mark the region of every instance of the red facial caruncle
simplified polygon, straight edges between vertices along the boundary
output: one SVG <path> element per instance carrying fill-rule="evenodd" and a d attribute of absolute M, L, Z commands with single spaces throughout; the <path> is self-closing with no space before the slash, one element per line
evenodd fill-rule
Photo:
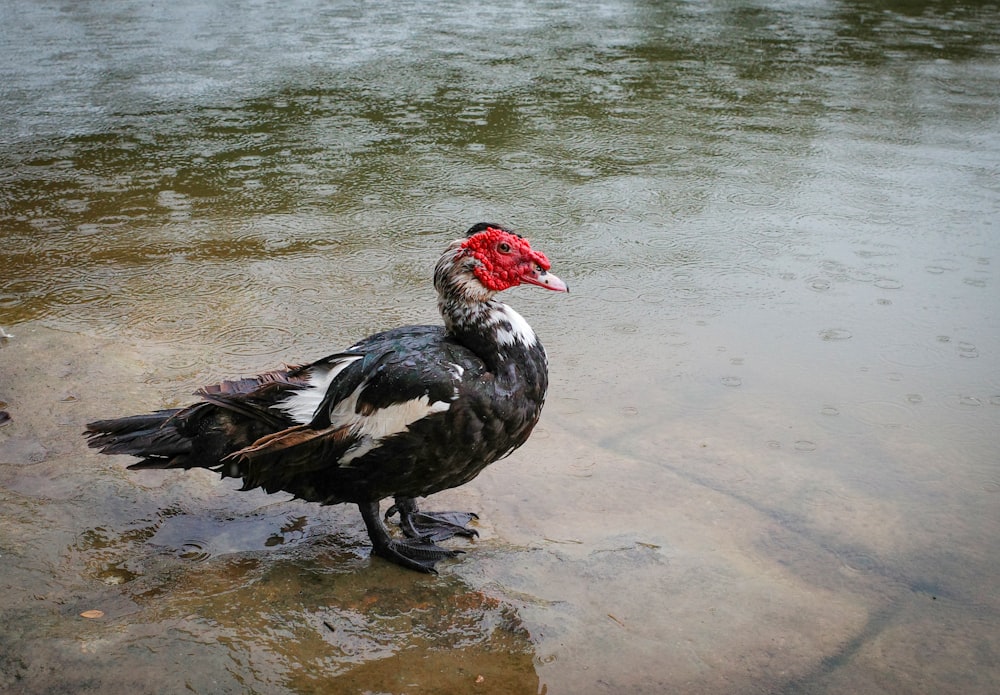
<path fill-rule="evenodd" d="M 483 231 L 475 234 L 462 243 L 462 248 L 480 262 L 474 272 L 481 283 L 489 290 L 498 292 L 523 283 L 532 284 L 555 291 L 568 291 L 565 284 L 555 276 L 547 272 L 552 265 L 543 253 L 533 250 L 527 240 L 511 232 L 499 228 L 489 227 Z"/>

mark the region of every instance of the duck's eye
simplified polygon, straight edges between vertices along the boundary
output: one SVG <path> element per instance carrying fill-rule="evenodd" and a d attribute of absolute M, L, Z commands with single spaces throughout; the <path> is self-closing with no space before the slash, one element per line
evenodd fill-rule
<path fill-rule="evenodd" d="M 506 242 L 500 242 L 497 247 L 498 251 L 502 253 L 506 254 L 511 252 L 511 246 Z"/>

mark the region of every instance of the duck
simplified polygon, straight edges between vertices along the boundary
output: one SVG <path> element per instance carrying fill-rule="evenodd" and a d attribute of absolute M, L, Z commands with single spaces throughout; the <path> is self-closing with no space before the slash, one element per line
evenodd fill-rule
<path fill-rule="evenodd" d="M 242 481 L 241 491 L 261 488 L 268 493 L 284 492 L 320 505 L 352 504 L 358 507 L 371 543 L 371 553 L 407 569 L 436 574 L 436 564 L 463 552 L 438 545 L 453 536 L 476 537 L 474 512 L 422 512 L 417 499 L 470 482 L 488 465 L 508 456 L 526 442 L 539 419 L 548 389 L 548 360 L 540 340 L 526 320 L 496 295 L 521 284 L 566 293 L 569 286 L 552 272 L 550 260 L 521 235 L 498 223 L 480 222 L 447 246 L 432 272 L 442 324 L 401 326 L 370 335 L 341 351 L 312 362 L 206 386 L 196 391 L 197 401 L 184 407 L 87 423 L 87 444 L 105 454 L 138 457 L 127 469 L 207 469 Z M 391 532 L 385 523 L 398 515 L 398 527 Z M 381 502 L 391 498 L 391 507 L 381 516 Z"/>

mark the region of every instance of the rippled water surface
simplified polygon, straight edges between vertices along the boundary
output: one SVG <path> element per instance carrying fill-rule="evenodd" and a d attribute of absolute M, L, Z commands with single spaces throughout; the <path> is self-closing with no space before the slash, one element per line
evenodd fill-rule
<path fill-rule="evenodd" d="M 1000 291 L 1000 8 L 992 3 L 775 1 L 542 3 L 393 2 L 146 3 L 4 3 L 0 8 L 0 356 L 0 689 L 11 692 L 254 693 L 368 692 L 615 693 L 983 693 L 1000 691 Z M 181 404 L 199 384 L 327 355 L 380 328 L 436 320 L 430 272 L 442 247 L 479 219 L 502 220 L 527 234 L 574 290 L 567 297 L 518 288 L 508 297 L 547 344 L 553 381 L 542 421 L 528 445 L 466 486 L 434 496 L 426 506 L 477 510 L 480 536 L 436 577 L 421 577 L 372 558 L 355 508 L 322 508 L 237 487 L 203 472 L 140 472 L 86 449 L 80 431 L 88 420 Z"/>

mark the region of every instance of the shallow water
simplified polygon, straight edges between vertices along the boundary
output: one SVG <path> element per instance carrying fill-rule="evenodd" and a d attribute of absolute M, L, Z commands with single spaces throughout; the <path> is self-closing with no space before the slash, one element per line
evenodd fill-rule
<path fill-rule="evenodd" d="M 0 344 L 0 458 L 0 686 L 12 692 L 700 693 L 790 692 L 989 693 L 1000 687 L 1000 605 L 995 590 L 1000 544 L 1000 232 L 1000 8 L 959 2 L 493 3 L 395 3 L 390 7 L 305 1 L 255 4 L 30 3 L 0 7 L 0 320 Z M 527 234 L 574 290 L 566 297 L 519 288 L 507 300 L 530 320 L 550 351 L 552 385 L 542 422 L 527 445 L 465 487 L 434 496 L 427 507 L 477 510 L 481 537 L 431 579 L 369 559 L 363 525 L 354 508 L 317 508 L 282 497 L 243 492 L 207 473 L 126 472 L 124 462 L 87 451 L 79 434 L 87 420 L 181 404 L 198 385 L 329 354 L 382 327 L 435 320 L 430 268 L 443 246 L 480 218 L 502 220 Z"/>

